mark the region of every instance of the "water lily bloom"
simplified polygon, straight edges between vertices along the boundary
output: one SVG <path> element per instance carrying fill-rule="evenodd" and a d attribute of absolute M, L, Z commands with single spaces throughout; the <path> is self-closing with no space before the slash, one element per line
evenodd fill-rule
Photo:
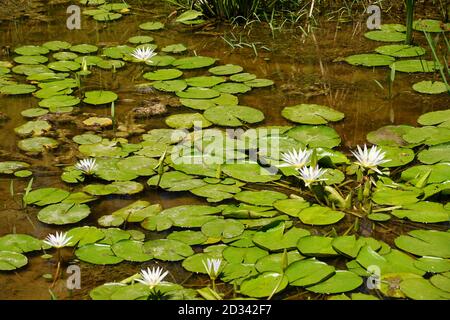
<path fill-rule="evenodd" d="M 363 149 L 359 146 L 357 146 L 357 151 L 352 151 L 353 155 L 355 156 L 357 160 L 356 164 L 363 168 L 370 169 L 382 175 L 382 172 L 376 167 L 382 164 L 387 162 L 390 160 L 385 159 L 385 152 L 383 152 L 376 146 L 372 146 L 369 151 L 365 144 Z"/>
<path fill-rule="evenodd" d="M 152 268 L 154 269 L 147 268 L 147 270 L 141 270 L 140 274 L 142 279 L 136 279 L 136 281 L 149 286 L 153 288 L 161 283 L 168 273 L 168 271 L 164 272 L 163 268 L 157 267 L 159 268 Z"/>
<path fill-rule="evenodd" d="M 45 240 L 43 242 L 57 249 L 65 247 L 69 242 L 72 238 L 67 236 L 67 233 L 60 233 L 56 232 L 56 235 L 51 234 L 47 236 Z"/>
<path fill-rule="evenodd" d="M 157 55 L 154 51 L 154 50 L 149 47 L 144 47 L 146 48 L 138 48 L 134 50 L 131 54 L 135 59 L 139 61 L 146 62 L 152 58 Z"/>
<path fill-rule="evenodd" d="M 215 279 L 218 277 L 222 261 L 221 259 L 213 259 L 209 258 L 206 260 L 206 264 L 204 260 L 202 262 L 207 272 L 211 279 Z"/>
<path fill-rule="evenodd" d="M 97 168 L 96 160 L 94 158 L 90 158 L 88 159 L 84 159 L 79 161 L 75 166 L 75 168 L 79 170 L 88 175 L 91 175 Z"/>
<path fill-rule="evenodd" d="M 321 178 L 326 171 L 326 169 L 322 169 L 320 168 L 316 165 L 315 167 L 310 166 L 308 167 L 304 167 L 298 170 L 300 174 L 300 178 L 305 182 L 306 187 L 309 187 L 312 183 L 328 180 L 325 178 Z"/>
<path fill-rule="evenodd" d="M 314 151 L 310 150 L 304 149 L 306 150 L 299 149 L 297 152 L 294 148 L 294 150 L 282 154 L 282 160 L 286 163 L 278 166 L 281 167 L 286 167 L 293 166 L 298 169 L 302 168 L 303 167 L 307 164 L 310 159 L 313 152 Z"/>

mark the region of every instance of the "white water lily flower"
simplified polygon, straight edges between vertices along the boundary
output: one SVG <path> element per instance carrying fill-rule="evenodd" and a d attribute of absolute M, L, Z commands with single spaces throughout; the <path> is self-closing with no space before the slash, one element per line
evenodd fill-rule
<path fill-rule="evenodd" d="M 372 146 L 370 150 L 368 150 L 365 144 L 363 150 L 359 145 L 356 152 L 352 151 L 353 155 L 355 156 L 357 160 L 356 164 L 363 168 L 370 169 L 382 175 L 382 172 L 376 167 L 382 164 L 387 162 L 390 160 L 385 159 L 385 152 L 383 152 L 376 146 Z"/>
<path fill-rule="evenodd" d="M 302 168 L 303 167 L 307 164 L 310 159 L 313 152 L 314 151 L 310 150 L 304 149 L 306 150 L 299 149 L 297 152 L 294 148 L 294 150 L 282 154 L 282 160 L 286 163 L 278 166 L 279 167 L 288 167 L 292 166 L 298 169 Z"/>
<path fill-rule="evenodd" d="M 306 187 L 309 187 L 312 183 L 328 180 L 325 178 L 321 178 L 326 171 L 326 169 L 322 169 L 320 168 L 316 165 L 315 167 L 310 166 L 308 167 L 304 167 L 298 170 L 300 174 L 300 178 L 305 182 Z"/>
<path fill-rule="evenodd" d="M 215 279 L 218 277 L 222 261 L 221 259 L 213 259 L 209 258 L 206 260 L 206 264 L 204 260 L 202 262 L 207 272 L 211 279 Z"/>
<path fill-rule="evenodd" d="M 147 270 L 141 270 L 140 274 L 142 279 L 137 279 L 135 280 L 145 285 L 147 285 L 153 288 L 161 283 L 166 276 L 168 275 L 168 271 L 167 271 L 163 273 L 164 270 L 162 268 L 158 267 L 159 268 L 152 268 L 154 269 L 147 268 Z"/>
<path fill-rule="evenodd" d="M 88 159 L 84 159 L 79 161 L 75 166 L 75 168 L 81 171 L 83 171 L 84 174 L 91 175 L 97 168 L 96 160 L 94 158 L 90 158 Z"/>
<path fill-rule="evenodd" d="M 72 238 L 67 236 L 67 233 L 60 233 L 56 232 L 56 235 L 51 234 L 47 236 L 45 240 L 43 242 L 57 249 L 65 247 L 69 242 Z"/>
<path fill-rule="evenodd" d="M 146 62 L 152 58 L 157 55 L 154 51 L 154 50 L 149 47 L 144 47 L 146 48 L 138 48 L 134 50 L 131 54 L 135 59 L 139 61 Z"/>

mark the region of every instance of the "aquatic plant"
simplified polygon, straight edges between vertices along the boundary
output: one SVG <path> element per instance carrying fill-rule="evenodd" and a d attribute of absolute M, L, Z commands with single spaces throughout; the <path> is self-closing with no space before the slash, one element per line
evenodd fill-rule
<path fill-rule="evenodd" d="M 152 48 L 148 47 L 143 47 L 141 48 L 136 48 L 131 54 L 137 61 L 142 62 L 147 62 L 157 55 Z"/>
<path fill-rule="evenodd" d="M 413 41 L 413 26 L 414 16 L 415 0 L 406 0 L 406 8 L 407 12 L 406 25 L 407 30 L 406 31 L 406 39 L 405 43 L 408 45 L 411 45 Z"/>
<path fill-rule="evenodd" d="M 60 232 L 62 233 L 55 232 L 57 233 L 55 235 L 51 234 L 47 236 L 45 240 L 43 240 L 44 243 L 56 249 L 57 249 L 57 266 L 52 286 L 53 287 L 60 276 L 61 264 L 61 249 L 67 246 L 70 242 L 72 238 L 70 235 L 69 237 L 67 233 Z"/>
<path fill-rule="evenodd" d="M 79 161 L 75 164 L 75 168 L 81 171 L 85 174 L 87 175 L 91 175 L 95 173 L 94 172 L 98 167 L 95 158 L 89 158 L 87 159 L 83 159 Z"/>
<path fill-rule="evenodd" d="M 304 167 L 298 169 L 300 177 L 304 182 L 306 187 L 310 187 L 312 184 L 323 181 L 325 181 L 328 179 L 321 177 L 326 173 L 326 169 L 321 168 L 320 169 L 318 165 L 314 166 Z"/>
<path fill-rule="evenodd" d="M 352 151 L 353 155 L 355 156 L 357 160 L 355 163 L 363 169 L 367 169 L 375 171 L 379 174 L 383 174 L 377 167 L 380 165 L 389 161 L 388 159 L 385 159 L 385 152 L 383 152 L 376 146 L 372 146 L 369 150 L 365 144 L 363 149 L 357 145 L 357 151 Z"/>
<path fill-rule="evenodd" d="M 152 268 L 154 269 L 147 268 L 146 270 L 141 270 L 140 277 L 141 275 L 141 279 L 137 279 L 135 280 L 149 287 L 152 289 L 159 285 L 169 273 L 168 271 L 163 272 L 165 271 L 160 267 L 156 268 Z"/>
<path fill-rule="evenodd" d="M 218 277 L 220 274 L 222 262 L 222 259 L 213 259 L 209 258 L 207 259 L 202 261 L 204 267 L 211 280 L 212 284 L 212 290 L 216 292 L 216 286 L 215 282 Z"/>
<path fill-rule="evenodd" d="M 285 167 L 292 166 L 298 169 L 300 169 L 306 165 L 309 161 L 313 152 L 313 150 L 304 149 L 299 149 L 298 151 L 294 149 L 294 150 L 282 154 L 282 159 L 285 163 L 278 166 L 279 167 Z"/>

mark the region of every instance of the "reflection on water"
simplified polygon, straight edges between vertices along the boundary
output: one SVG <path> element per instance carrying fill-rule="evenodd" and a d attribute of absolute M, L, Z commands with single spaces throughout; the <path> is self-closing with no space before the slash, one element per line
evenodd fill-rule
<path fill-rule="evenodd" d="M 290 124 L 279 114 L 283 107 L 300 103 L 314 103 L 327 105 L 345 113 L 346 119 L 334 126 L 343 139 L 343 151 L 348 152 L 348 147 L 363 143 L 368 132 L 389 124 L 405 124 L 416 125 L 416 119 L 421 113 L 448 108 L 448 96 L 430 97 L 414 93 L 411 87 L 413 83 L 426 79 L 424 75 L 397 74 L 394 86 L 394 95 L 392 99 L 387 98 L 387 78 L 390 71 L 386 68 L 371 69 L 352 67 L 344 63 L 332 62 L 337 58 L 373 50 L 378 44 L 364 39 L 362 25 L 340 24 L 326 21 L 306 39 L 300 29 L 285 29 L 272 37 L 268 28 L 254 28 L 246 40 L 265 44 L 271 51 L 263 49 L 259 45 L 258 57 L 251 48 L 233 49 L 217 34 L 238 33 L 237 29 L 223 25 L 213 32 L 199 34 L 187 27 L 169 23 L 166 31 L 151 33 L 159 47 L 182 42 L 195 54 L 220 58 L 220 63 L 232 63 L 241 65 L 246 71 L 275 81 L 276 85 L 269 89 L 257 89 L 241 98 L 240 104 L 258 108 L 266 114 L 265 125 L 285 125 Z M 129 37 L 139 34 L 147 34 L 137 28 L 140 23 L 150 20 L 164 20 L 171 11 L 159 1 L 154 1 L 116 22 L 105 25 L 83 16 L 81 31 L 65 29 L 66 7 L 59 4 L 71 1 L 51 1 L 49 5 L 39 6 L 39 1 L 22 1 L 36 6 L 16 8 L 9 15 L 19 15 L 28 9 L 31 19 L 17 20 L 3 20 L 0 24 L 0 42 L 2 49 L 0 60 L 12 60 L 6 53 L 19 45 L 42 43 L 51 40 L 64 40 L 74 44 L 89 43 L 101 46 L 125 44 Z M 10 194 L 11 180 L 4 176 L 0 181 L 0 235 L 14 232 L 30 234 L 42 238 L 54 230 L 36 220 L 36 208 L 21 210 L 20 198 L 27 181 L 15 180 L 13 187 L 16 193 L 13 198 Z M 18 273 L 0 274 L 0 299 L 47 299 L 49 283 L 41 276 L 54 270 L 53 260 L 43 260 L 39 253 L 30 255 L 30 264 Z M 115 104 L 119 119 L 123 121 L 132 108 L 137 106 L 140 101 L 157 93 L 139 93 L 133 85 L 142 82 L 141 69 L 136 66 L 127 66 L 111 78 L 108 71 L 97 71 L 83 85 L 86 89 L 107 88 L 119 94 L 120 100 Z M 94 225 L 99 216 L 110 213 L 139 199 L 145 199 L 153 203 L 160 203 L 166 208 L 182 204 L 203 203 L 189 194 L 171 193 L 149 190 L 138 197 L 112 199 L 104 198 L 92 205 L 93 214 L 85 221 L 87 225 Z M 37 106 L 38 99 L 30 97 L 1 97 L 0 111 L 9 115 L 10 121 L 0 125 L 0 149 L 3 154 L 17 154 L 17 138 L 12 129 L 25 122 L 20 111 Z M 137 264 L 123 262 L 117 266 L 99 267 L 82 264 L 82 290 L 73 292 L 75 298 L 86 298 L 90 289 L 105 282 L 121 280 L 138 271 Z M 34 188 L 53 186 L 67 188 L 61 181 L 53 157 L 45 156 L 41 159 L 32 159 L 33 163 L 42 169 L 35 178 Z M 194 283 L 198 280 L 178 265 L 171 266 L 172 274 L 178 282 Z M 376 237 L 390 243 L 401 226 L 393 225 L 391 230 L 380 229 L 374 230 Z M 141 121 L 150 129 L 165 127 L 162 116 L 154 119 Z M 83 107 L 83 111 L 109 116 L 109 108 Z M 63 282 L 53 290 L 63 298 L 68 298 Z M 186 112 L 183 107 L 169 109 L 173 113 Z M 323 233 L 328 232 L 330 228 L 315 229 L 311 232 Z M 352 222 L 339 224 L 344 232 Z M 375 80 L 385 86 L 386 90 L 380 89 Z M 6 19 L 3 11 L 0 19 Z"/>

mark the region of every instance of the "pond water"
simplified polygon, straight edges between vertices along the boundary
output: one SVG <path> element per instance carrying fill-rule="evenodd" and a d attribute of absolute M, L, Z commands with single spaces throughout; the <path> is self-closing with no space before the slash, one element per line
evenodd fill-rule
<path fill-rule="evenodd" d="M 286 27 L 272 35 L 267 25 L 243 28 L 225 24 L 203 29 L 190 27 L 166 20 L 173 8 L 158 1 L 147 1 L 145 6 L 131 1 L 131 13 L 116 21 L 105 24 L 83 15 L 81 31 L 66 29 L 67 1 L 43 6 L 38 13 L 29 7 L 28 18 L 7 19 L 0 21 L 0 60 L 12 61 L 14 48 L 26 45 L 38 45 L 53 40 L 62 40 L 74 44 L 89 43 L 100 47 L 126 44 L 130 36 L 150 34 L 159 48 L 176 43 L 183 43 L 189 50 L 187 54 L 219 58 L 217 64 L 234 64 L 242 66 L 245 71 L 275 82 L 274 86 L 258 88 L 239 96 L 239 104 L 261 110 L 266 118 L 259 126 L 292 126 L 291 122 L 281 115 L 282 108 L 303 103 L 325 105 L 345 114 L 345 119 L 329 125 L 335 129 L 342 139 L 341 145 L 335 149 L 350 157 L 352 147 L 367 143 L 366 134 L 387 125 L 406 125 L 417 126 L 417 118 L 424 113 L 447 109 L 449 100 L 447 94 L 435 95 L 419 94 L 412 89 L 413 83 L 430 79 L 429 74 L 397 73 L 393 88 L 393 98 L 388 98 L 387 81 L 390 71 L 388 67 L 374 68 L 355 67 L 335 59 L 374 50 L 380 43 L 363 38 L 367 27 L 361 22 L 339 23 L 322 19 L 319 26 L 306 37 L 299 28 Z M 58 227 L 40 222 L 36 216 L 41 208 L 32 205 L 22 210 L 21 198 L 30 178 L 16 178 L 10 175 L 0 175 L 0 237 L 11 233 L 28 234 L 42 240 L 50 233 L 86 225 L 97 226 L 97 219 L 142 199 L 166 208 L 192 204 L 208 204 L 204 199 L 187 192 L 171 192 L 147 187 L 145 191 L 133 196 L 107 196 L 89 204 L 92 213 L 79 224 Z M 17 147 L 20 138 L 13 130 L 27 121 L 20 113 L 27 109 L 36 107 L 40 100 L 30 95 L 0 95 L 0 112 L 8 115 L 9 120 L 0 123 L 0 161 L 13 160 L 31 163 L 34 179 L 33 190 L 41 188 L 60 188 L 74 192 L 82 189 L 83 185 L 69 185 L 61 180 L 62 169 L 77 162 L 76 143 L 66 141 L 84 132 L 71 121 L 57 123 L 58 138 L 66 138 L 59 149 L 36 156 L 28 156 Z M 114 74 L 107 70 L 96 69 L 89 77 L 82 78 L 83 91 L 104 89 L 114 91 L 120 98 L 115 102 L 116 122 L 143 125 L 146 130 L 168 128 L 164 121 L 167 115 L 194 112 L 190 109 L 179 105 L 173 94 L 164 94 L 154 89 L 138 90 L 135 85 L 147 82 L 142 77 L 142 64 L 128 63 Z M 72 248 L 65 248 L 62 252 L 64 263 L 74 262 L 81 267 L 81 289 L 69 291 L 64 280 L 58 281 L 52 290 L 59 299 L 88 299 L 90 290 L 107 282 L 120 281 L 138 272 L 144 267 L 159 265 L 170 271 L 167 280 L 195 289 L 209 285 L 208 277 L 187 272 L 180 264 L 153 260 L 143 263 L 124 262 L 111 266 L 100 266 L 77 261 Z M 56 266 L 55 259 L 41 259 L 42 251 L 27 254 L 29 265 L 14 271 L 0 272 L 0 299 L 49 299 L 50 281 L 43 278 L 42 274 L 53 274 Z M 381 240 L 393 247 L 395 238 L 414 229 L 430 229 L 446 231 L 449 223 L 428 224 L 399 220 L 376 224 L 365 218 L 359 220 L 359 229 L 353 228 L 356 216 L 348 214 L 337 224 L 322 226 L 306 226 L 296 221 L 295 225 L 318 235 L 341 235 L 348 232 Z M 169 105 L 167 114 L 131 121 L 130 112 L 142 102 L 156 97 Z M 326 296 L 292 287 L 275 298 L 306 299 L 322 299 Z M 253 49 L 246 47 L 233 49 L 222 37 L 232 42 L 239 34 L 244 35 L 244 41 L 257 43 L 257 56 Z M 82 104 L 82 112 L 108 117 L 112 114 L 109 106 L 91 106 Z M 166 21 L 166 29 L 159 31 L 142 31 L 138 26 L 145 21 Z M 136 224 L 130 228 L 146 232 L 146 240 L 163 238 L 171 232 L 147 232 Z M 290 190 L 272 185 L 250 185 L 249 188 L 276 190 L 290 195 Z M 345 269 L 345 261 L 329 256 L 325 262 Z M 232 286 L 219 284 L 218 288 L 224 293 L 232 292 Z M 184 77 L 196 76 L 205 72 L 185 71 Z M 418 44 L 427 47 L 424 37 L 418 37 Z M 404 23 L 389 17 L 384 23 Z M 140 135 L 129 138 L 136 143 L 140 141 Z M 445 203 L 449 200 L 443 196 L 438 201 Z M 113 130 L 104 130 L 105 134 L 111 136 Z M 146 179 L 138 178 L 139 182 L 145 184 Z M 63 279 L 68 276 L 63 269 Z M 386 88 L 382 90 L 376 81 Z M 151 67 L 145 67 L 147 73 Z"/>

